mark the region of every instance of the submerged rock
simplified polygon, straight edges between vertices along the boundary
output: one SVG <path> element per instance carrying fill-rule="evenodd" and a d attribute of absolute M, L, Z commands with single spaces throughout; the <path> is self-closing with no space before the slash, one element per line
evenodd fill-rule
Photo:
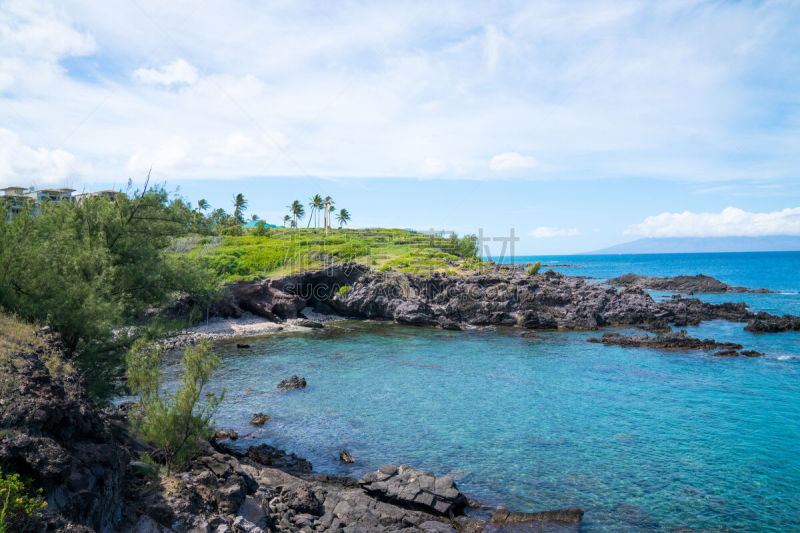
<path fill-rule="evenodd" d="M 255 413 L 251 419 L 249 423 L 258 426 L 262 426 L 268 421 L 272 418 L 272 415 L 268 415 L 263 413 Z"/>
<path fill-rule="evenodd" d="M 631 273 L 608 280 L 608 284 L 621 287 L 636 288 L 664 291 L 672 291 L 690 294 L 703 293 L 771 293 L 772 291 L 763 288 L 755 289 L 731 286 L 712 277 L 700 274 L 694 276 L 656 277 L 651 277 Z"/>
<path fill-rule="evenodd" d="M 315 329 L 322 329 L 326 326 L 321 322 L 313 320 L 305 319 L 302 318 L 295 321 L 295 325 L 308 328 Z"/>
<path fill-rule="evenodd" d="M 305 388 L 307 385 L 305 378 L 299 377 L 294 375 L 289 378 L 281 381 L 277 384 L 277 389 L 281 391 L 287 391 Z"/>
<path fill-rule="evenodd" d="M 740 351 L 734 350 L 723 350 L 711 354 L 716 357 L 736 357 L 740 356 L 751 357 L 759 357 L 764 355 L 764 353 L 753 350 L 744 350 Z"/>
<path fill-rule="evenodd" d="M 437 478 L 430 472 L 425 472 L 414 469 L 407 465 L 396 466 L 392 465 L 385 465 L 377 471 L 366 474 L 358 481 L 362 488 L 369 494 L 381 500 L 412 509 L 419 509 L 444 516 L 459 515 L 467 505 L 467 498 L 458 489 L 452 477 L 446 476 Z"/>
<path fill-rule="evenodd" d="M 584 512 L 581 508 L 574 507 L 530 513 L 522 512 L 512 512 L 504 508 L 499 509 L 492 515 L 491 524 L 506 525 L 518 524 L 528 522 L 551 522 L 574 523 L 579 523 L 582 519 Z"/>
<path fill-rule="evenodd" d="M 238 440 L 238 433 L 233 430 L 220 430 L 216 432 L 215 437 L 216 440 L 225 440 L 223 439 Z"/>

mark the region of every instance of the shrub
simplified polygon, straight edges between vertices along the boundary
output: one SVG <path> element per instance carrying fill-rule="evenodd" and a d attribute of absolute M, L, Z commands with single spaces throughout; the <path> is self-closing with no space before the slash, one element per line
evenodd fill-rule
<path fill-rule="evenodd" d="M 387 272 L 392 271 L 392 270 L 391 266 L 387 265 L 383 265 L 385 266 L 381 266 L 378 270 L 380 271 Z"/>
<path fill-rule="evenodd" d="M 238 257 L 232 254 L 219 254 L 217 255 L 213 255 L 208 258 L 208 266 L 214 271 L 221 275 L 231 275 L 238 274 L 242 275 L 248 272 L 247 268 Z"/>
<path fill-rule="evenodd" d="M 539 271 L 542 265 L 541 266 L 541 261 L 538 261 L 528 267 L 526 271 L 527 276 L 531 276 L 536 275 Z"/>
<path fill-rule="evenodd" d="M 220 364 L 220 358 L 212 351 L 210 342 L 206 341 L 185 350 L 182 361 L 184 369 L 181 378 L 181 386 L 172 393 L 161 391 L 161 375 L 160 366 L 163 354 L 162 348 L 140 340 L 133 345 L 126 359 L 128 384 L 132 391 L 139 395 L 139 411 L 133 418 L 133 425 L 140 436 L 155 446 L 157 450 L 163 453 L 168 475 L 175 468 L 179 468 L 190 458 L 198 452 L 200 439 L 209 439 L 213 434 L 211 420 L 224 397 L 224 392 L 219 397 L 212 393 L 204 394 L 203 390 Z"/>
<path fill-rule="evenodd" d="M 351 288 L 352 287 L 348 285 L 344 285 L 339 288 L 338 293 L 340 295 L 345 295 Z"/>
<path fill-rule="evenodd" d="M 47 505 L 41 495 L 41 489 L 32 495 L 26 485 L 17 474 L 11 474 L 5 475 L 0 469 L 0 533 L 11 533 L 25 530 L 33 520 L 41 516 L 41 512 Z"/>
<path fill-rule="evenodd" d="M 340 260 L 352 260 L 358 257 L 368 255 L 370 251 L 369 247 L 365 245 L 356 243 L 348 243 L 341 246 L 341 247 L 335 254 Z"/>

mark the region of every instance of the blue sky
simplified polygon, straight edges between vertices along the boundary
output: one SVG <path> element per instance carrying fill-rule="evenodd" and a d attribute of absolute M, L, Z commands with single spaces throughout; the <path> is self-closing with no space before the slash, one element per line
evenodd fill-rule
<path fill-rule="evenodd" d="M 140 183 L 151 166 L 154 178 L 194 202 L 201 197 L 226 208 L 237 191 L 249 197 L 252 212 L 277 222 L 291 200 L 329 194 L 353 214 L 352 225 L 432 228 L 502 236 L 515 227 L 522 253 L 564 253 L 585 251 L 644 236 L 800 234 L 800 31 L 800 7 L 794 2 L 597 1 L 455 2 L 182 2 L 48 2 L 3 0 L 0 11 L 0 185 L 55 185 L 86 189 L 124 186 L 129 177 Z"/>

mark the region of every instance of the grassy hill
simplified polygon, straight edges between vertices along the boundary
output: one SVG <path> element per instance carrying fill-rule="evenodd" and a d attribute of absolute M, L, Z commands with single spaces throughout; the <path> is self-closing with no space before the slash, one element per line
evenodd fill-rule
<path fill-rule="evenodd" d="M 327 237 L 321 229 L 267 228 L 250 230 L 242 236 L 211 237 L 191 236 L 176 240 L 172 247 L 172 253 L 199 260 L 228 280 L 247 279 L 270 276 L 279 276 L 323 267 L 327 264 L 348 261 L 356 261 L 378 269 L 423 274 L 438 272 L 455 273 L 473 271 L 483 264 L 476 256 L 474 237 L 448 238 L 399 229 L 335 229 Z"/>

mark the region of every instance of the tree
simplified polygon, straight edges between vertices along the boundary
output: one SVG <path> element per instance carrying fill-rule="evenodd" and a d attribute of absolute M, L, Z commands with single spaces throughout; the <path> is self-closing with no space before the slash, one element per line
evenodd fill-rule
<path fill-rule="evenodd" d="M 202 213 L 210 208 L 210 204 L 204 199 L 200 199 L 198 202 L 198 211 Z"/>
<path fill-rule="evenodd" d="M 213 433 L 211 421 L 224 397 L 224 391 L 220 396 L 203 392 L 222 360 L 212 351 L 210 341 L 204 341 L 200 344 L 186 349 L 182 359 L 183 371 L 181 377 L 181 386 L 173 392 L 161 391 L 161 367 L 163 349 L 142 339 L 136 342 L 126 357 L 128 385 L 139 398 L 139 408 L 133 416 L 134 427 L 139 435 L 163 453 L 168 475 L 175 467 L 179 468 L 190 458 L 198 452 L 200 441 L 210 438 Z"/>
<path fill-rule="evenodd" d="M 236 219 L 237 223 L 242 224 L 244 221 L 243 215 L 246 210 L 248 203 L 246 199 L 242 193 L 239 193 L 234 196 L 233 200 L 234 212 L 234 218 Z"/>
<path fill-rule="evenodd" d="M 302 204 L 301 204 L 299 200 L 295 200 L 288 208 L 290 209 L 290 214 L 294 217 L 294 222 L 293 227 L 297 227 L 297 223 L 299 219 L 302 219 L 305 214 L 304 208 Z"/>
<path fill-rule="evenodd" d="M 332 211 L 334 202 L 330 196 L 326 196 L 324 200 L 324 219 L 325 233 L 327 236 L 329 224 L 328 220 L 329 211 Z"/>
<path fill-rule="evenodd" d="M 336 214 L 336 218 L 339 223 L 339 227 L 341 228 L 343 224 L 345 225 L 350 221 L 351 217 L 347 209 L 343 208 Z"/>
<path fill-rule="evenodd" d="M 310 200 L 309 205 L 311 207 L 311 211 L 309 221 L 309 225 L 310 227 L 311 220 L 314 216 L 315 211 L 318 213 L 323 207 L 323 200 L 319 194 L 315 194 Z M 318 217 L 315 221 L 315 227 L 318 227 Z"/>
<path fill-rule="evenodd" d="M 113 327 L 138 315 L 145 309 L 165 303 L 171 294 L 180 288 L 186 288 L 183 269 L 175 267 L 166 252 L 174 237 L 186 235 L 194 222 L 196 213 L 182 201 L 171 199 L 161 188 L 128 195 L 120 193 L 114 201 L 101 197 L 86 198 L 80 203 L 56 203 L 43 205 L 36 216 L 27 208 L 10 222 L 0 224 L 0 307 L 8 309 L 26 320 L 45 323 L 60 334 L 68 350 L 75 353 L 111 340 Z"/>
<path fill-rule="evenodd" d="M 287 214 L 288 215 L 284 215 L 283 222 L 284 222 L 284 226 L 288 225 L 288 224 L 292 217 L 291 216 Z"/>

